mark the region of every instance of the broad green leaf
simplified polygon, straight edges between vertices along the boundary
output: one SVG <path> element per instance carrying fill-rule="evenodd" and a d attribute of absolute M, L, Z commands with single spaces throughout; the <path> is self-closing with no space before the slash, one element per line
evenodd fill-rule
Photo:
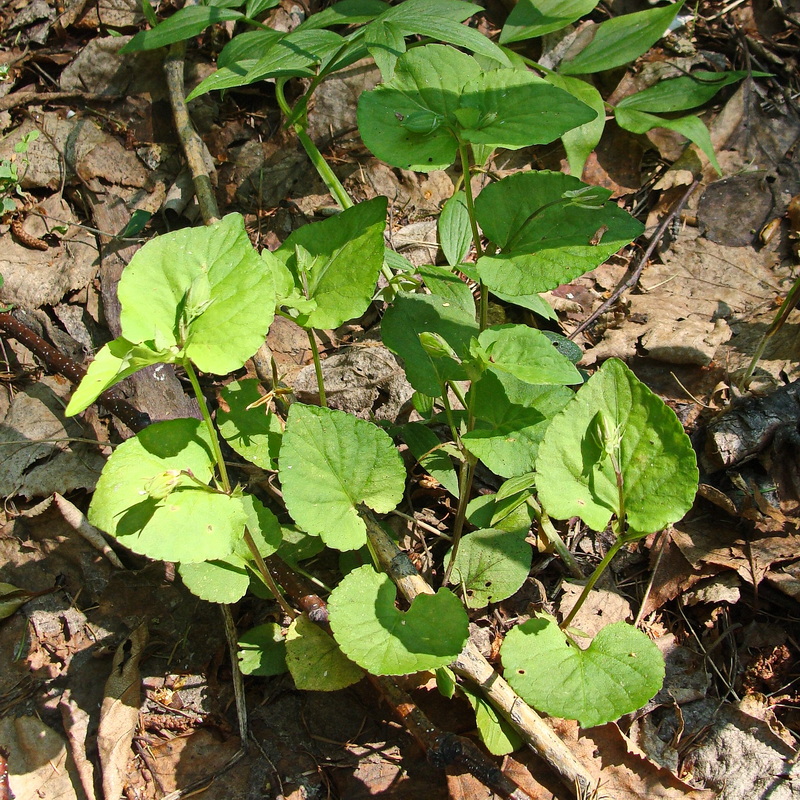
<path fill-rule="evenodd" d="M 246 31 L 235 36 L 225 45 L 219 55 L 217 62 L 218 68 L 229 67 L 248 59 L 257 60 L 273 45 L 285 36 L 283 32 L 272 30 L 259 29 L 251 31 Z"/>
<path fill-rule="evenodd" d="M 266 623 L 255 627 L 241 635 L 238 643 L 239 649 L 238 658 L 242 674 L 262 676 L 278 675 L 287 671 L 287 644 L 280 626 L 275 623 Z"/>
<path fill-rule="evenodd" d="M 550 331 L 543 331 L 543 333 L 551 342 L 557 351 L 567 358 L 572 364 L 578 364 L 583 356 L 583 352 L 581 348 L 571 340 L 561 334 Z"/>
<path fill-rule="evenodd" d="M 331 636 L 304 616 L 299 616 L 292 622 L 286 637 L 286 661 L 295 683 L 297 689 L 311 691 L 334 691 L 345 688 L 359 681 L 363 676 L 363 670 L 343 654 L 336 642 Z"/>
<path fill-rule="evenodd" d="M 590 187 L 575 177 L 548 171 L 534 171 L 513 175 L 485 188 L 476 200 L 476 216 L 486 236 L 500 248 L 500 252 L 478 259 L 478 271 L 489 289 L 511 296 L 532 294 L 550 290 L 596 267 L 642 232 L 644 226 L 608 199 L 611 192 L 599 187 Z M 600 209 L 571 204 L 572 198 L 564 193 L 582 191 L 591 192 L 585 196 L 597 198 Z M 607 229 L 597 245 L 591 243 L 596 233 L 605 225 Z"/>
<path fill-rule="evenodd" d="M 469 502 L 467 509 L 467 518 L 470 524 L 478 528 L 487 528 L 492 527 L 499 530 L 517 534 L 523 538 L 528 534 L 533 520 L 532 508 L 525 502 L 527 496 L 522 494 L 521 499 L 513 498 L 499 499 L 497 494 L 479 495 Z M 533 492 L 527 491 L 528 496 Z"/>
<path fill-rule="evenodd" d="M 384 256 L 383 234 L 386 222 L 387 201 L 385 197 L 377 197 L 346 210 L 335 217 L 307 225 L 294 231 L 274 254 L 291 272 L 297 292 L 314 301 L 316 307 L 307 313 L 300 313 L 296 322 L 306 328 L 334 328 L 364 312 L 371 301 Z M 306 250 L 307 264 L 298 259 L 298 246 Z"/>
<path fill-rule="evenodd" d="M 357 549 L 366 542 L 366 528 L 356 509 L 362 503 L 379 513 L 386 513 L 394 509 L 402 498 L 406 474 L 401 459 L 388 435 L 374 425 L 343 412 L 294 403 L 290 408 L 280 453 L 279 475 L 287 509 L 296 523 L 307 532 L 319 536 L 331 547 L 341 550 Z"/>
<path fill-rule="evenodd" d="M 721 169 L 715 153 L 708 129 L 699 117 L 690 115 L 675 119 L 668 119 L 651 114 L 626 108 L 616 108 L 615 113 L 615 118 L 620 127 L 638 134 L 642 134 L 655 128 L 665 128 L 674 130 L 692 141 L 703 151 L 716 171 L 721 175 Z"/>
<path fill-rule="evenodd" d="M 600 457 L 599 461 L 589 434 L 599 411 L 618 440 L 615 451 L 622 477 L 626 519 L 633 533 L 644 534 L 660 530 L 682 518 L 694 501 L 698 480 L 695 452 L 675 413 L 619 360 L 610 358 L 581 388 L 571 402 L 552 421 L 539 448 L 536 467 L 538 496 L 548 514 L 558 519 L 580 516 L 592 530 L 602 531 L 619 508 L 616 476 L 609 457 Z"/>
<path fill-rule="evenodd" d="M 186 356 L 201 370 L 217 374 L 226 374 L 240 368 L 263 342 L 273 317 L 275 297 L 271 272 L 251 244 L 240 214 L 229 214 L 220 221 L 207 227 L 179 230 L 149 241 L 137 252 L 122 274 L 118 289 L 121 308 L 122 335 L 132 343 L 153 342 L 157 349 L 182 348 Z"/>
<path fill-rule="evenodd" d="M 580 177 L 588 157 L 600 141 L 605 125 L 605 104 L 602 97 L 595 87 L 583 80 L 550 72 L 545 78 L 547 82 L 567 92 L 594 110 L 597 114 L 595 118 L 564 133 L 561 138 L 566 152 L 571 174 L 576 177 Z"/>
<path fill-rule="evenodd" d="M 268 78 L 300 76 L 313 74 L 312 66 L 320 63 L 330 58 L 346 44 L 346 40 L 336 33 L 326 30 L 303 29 L 287 34 L 267 50 L 250 69 L 247 75 L 247 82 L 251 83 Z"/>
<path fill-rule="evenodd" d="M 453 465 L 451 458 L 441 447 L 441 442 L 434 432 L 421 423 L 413 422 L 402 426 L 400 430 L 400 434 L 414 456 L 425 470 L 455 497 L 459 497 L 459 488 L 458 477 Z"/>
<path fill-rule="evenodd" d="M 463 435 L 464 446 L 494 473 L 505 478 L 529 473 L 533 468 L 540 443 L 551 420 L 573 397 L 573 392 L 562 386 L 532 386 L 490 367 L 470 387 L 469 400 L 477 421 L 475 429 Z"/>
<path fill-rule="evenodd" d="M 472 317 L 475 318 L 475 302 L 472 292 L 466 282 L 460 278 L 447 268 L 428 265 L 423 265 L 416 270 L 431 293 L 452 306 L 459 308 Z"/>
<path fill-rule="evenodd" d="M 770 73 L 739 71 L 715 72 L 704 70 L 697 70 L 688 75 L 660 81 L 649 88 L 626 97 L 618 103 L 616 107 L 652 113 L 667 113 L 691 109 L 704 104 L 714 97 L 721 88 L 748 77 L 769 77 Z"/>
<path fill-rule="evenodd" d="M 255 63 L 255 59 L 247 59 L 232 63 L 228 66 L 222 67 L 213 72 L 187 95 L 188 102 L 212 91 L 220 91 L 248 85 L 247 74 Z"/>
<path fill-rule="evenodd" d="M 406 613 L 395 608 L 396 589 L 388 576 L 366 565 L 348 574 L 329 597 L 329 619 L 334 636 L 345 655 L 371 673 L 379 675 L 401 675 L 442 667 L 456 659 L 468 637 L 468 618 L 459 600 L 449 590 L 442 588 L 434 595 L 422 594 L 416 597 Z"/>
<path fill-rule="evenodd" d="M 557 314 L 544 297 L 540 294 L 520 295 L 513 296 L 494 290 L 492 294 L 507 303 L 514 304 L 532 311 L 545 319 L 558 320 Z"/>
<path fill-rule="evenodd" d="M 65 411 L 65 416 L 72 416 L 84 410 L 96 400 L 100 394 L 139 370 L 156 363 L 169 363 L 176 360 L 177 348 L 170 350 L 156 350 L 151 341 L 135 344 L 121 337 L 101 347 L 89 367 L 85 376 L 73 394 Z"/>
<path fill-rule="evenodd" d="M 211 479 L 213 458 L 207 431 L 202 422 L 194 419 L 177 419 L 154 424 L 119 446 L 108 460 L 99 479 L 89 510 L 89 519 L 92 524 L 116 538 L 130 549 L 154 559 L 190 563 L 223 558 L 231 553 L 242 535 L 247 518 L 242 499 L 203 489 L 196 482 L 205 483 Z"/>
<path fill-rule="evenodd" d="M 539 37 L 551 32 L 560 30 L 593 10 L 598 0 L 520 0 L 512 9 L 501 32 L 499 41 L 503 44 Z"/>
<path fill-rule="evenodd" d="M 474 14 L 482 12 L 482 8 L 478 5 L 460 0 L 405 0 L 385 11 L 381 16 L 381 20 L 389 20 L 398 25 L 411 25 L 421 15 L 457 22 L 463 22 Z"/>
<path fill-rule="evenodd" d="M 593 39 L 576 57 L 562 64 L 559 69 L 562 74 L 571 75 L 593 73 L 607 70 L 629 63 L 644 53 L 662 37 L 685 2 L 680 0 L 673 4 L 621 16 L 606 21 L 598 25 Z"/>
<path fill-rule="evenodd" d="M 277 552 L 278 557 L 294 568 L 294 566 L 317 555 L 325 549 L 325 543 L 317 536 L 313 536 L 301 530 L 295 526 L 282 526 L 282 540 Z"/>
<path fill-rule="evenodd" d="M 531 568 L 532 550 L 522 535 L 501 530 L 484 529 L 469 533 L 462 538 L 450 578 L 450 583 L 463 589 L 465 606 L 473 609 L 486 607 L 490 602 L 498 602 L 511 596 L 522 586 Z"/>
<path fill-rule="evenodd" d="M 364 38 L 364 43 L 380 71 L 383 81 L 387 81 L 393 78 L 396 61 L 406 50 L 404 35 L 392 22 L 377 22 L 370 25 L 366 30 Z"/>
<path fill-rule="evenodd" d="M 238 382 L 232 382 L 221 391 L 222 406 L 217 413 L 217 422 L 221 435 L 232 448 L 242 457 L 263 469 L 272 470 L 276 469 L 282 434 L 282 426 L 280 420 L 272 411 L 268 404 L 248 409 L 248 406 L 261 400 L 263 396 L 258 388 L 260 384 L 257 379 L 248 379 Z"/>
<path fill-rule="evenodd" d="M 267 10 L 280 4 L 280 0 L 248 0 L 245 13 L 248 18 L 254 19 Z"/>
<path fill-rule="evenodd" d="M 463 692 L 475 711 L 476 724 L 481 740 L 492 755 L 500 756 L 506 755 L 520 748 L 523 742 L 511 723 L 501 716 L 487 700 L 476 690 L 466 683 L 458 685 L 459 690 Z"/>
<path fill-rule="evenodd" d="M 582 727 L 587 728 L 606 723 L 636 710 L 648 702 L 661 688 L 665 672 L 664 661 L 658 648 L 646 635 L 624 622 L 615 623 L 604 628 L 596 635 L 587 649 L 583 651 L 567 639 L 554 620 L 542 617 L 529 620 L 508 633 L 501 649 L 505 677 L 521 697 L 533 707 L 550 715 L 577 720 Z"/>
<path fill-rule="evenodd" d="M 298 26 L 297 30 L 318 29 L 338 25 L 354 25 L 368 22 L 389 9 L 389 4 L 378 0 L 342 0 L 317 13 L 311 15 Z"/>
<path fill-rule="evenodd" d="M 386 347 L 403 359 L 407 378 L 416 390 L 431 397 L 440 397 L 442 393 L 442 383 L 446 380 L 466 380 L 467 374 L 463 367 L 452 359 L 432 359 L 424 350 L 419 340 L 419 333 L 430 332 L 440 335 L 461 358 L 468 356 L 470 340 L 479 333 L 474 316 L 434 295 L 399 295 L 384 316 L 382 323 L 383 341 Z"/>
<path fill-rule="evenodd" d="M 464 192 L 460 191 L 453 194 L 444 204 L 437 222 L 439 241 L 448 264 L 453 268 L 464 260 L 472 244 L 472 231 Z"/>
<path fill-rule="evenodd" d="M 244 15 L 240 12 L 229 9 L 210 6 L 193 6 L 180 9 L 168 19 L 160 23 L 153 29 L 137 33 L 119 52 L 124 53 L 155 49 L 197 36 L 210 26 L 217 23 L 242 19 Z"/>
<path fill-rule="evenodd" d="M 245 561 L 238 556 L 232 555 L 219 560 L 180 564 L 178 570 L 185 585 L 194 595 L 209 602 L 231 604 L 238 602 L 247 592 L 250 582 L 250 576 Z"/>
<path fill-rule="evenodd" d="M 426 36 L 458 47 L 462 47 L 506 67 L 511 66 L 507 55 L 500 48 L 484 35 L 473 28 L 463 25 L 458 22 L 439 16 L 434 13 L 418 13 L 411 16 L 399 25 L 406 35 L 417 35 Z M 419 5 L 428 11 L 427 2 Z"/>
<path fill-rule="evenodd" d="M 555 348 L 549 338 L 538 330 L 524 325 L 508 324 L 488 328 L 482 332 L 478 338 L 479 343 L 485 350 L 492 364 L 497 370 L 508 373 L 526 383 L 538 385 L 542 384 L 575 385 L 583 382 L 580 374 L 572 362 Z"/>

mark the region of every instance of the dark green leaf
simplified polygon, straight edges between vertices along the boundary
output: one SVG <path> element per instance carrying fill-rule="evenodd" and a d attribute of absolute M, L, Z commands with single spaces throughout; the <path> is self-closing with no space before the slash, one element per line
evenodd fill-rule
<path fill-rule="evenodd" d="M 121 48 L 120 53 L 124 53 L 155 49 L 196 36 L 213 24 L 241 19 L 244 15 L 240 12 L 224 8 L 217 8 L 209 6 L 193 6 L 180 9 L 175 14 L 152 29 L 147 31 L 140 31 L 125 45 Z"/>
<path fill-rule="evenodd" d="M 512 9 L 501 32 L 500 43 L 505 44 L 541 36 L 551 32 L 560 30 L 590 12 L 597 4 L 598 0 L 519 0 Z"/>

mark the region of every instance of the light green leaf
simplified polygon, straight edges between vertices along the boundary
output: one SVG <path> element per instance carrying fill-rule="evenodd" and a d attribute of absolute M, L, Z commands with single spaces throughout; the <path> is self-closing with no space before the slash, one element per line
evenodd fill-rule
<path fill-rule="evenodd" d="M 275 297 L 271 272 L 250 243 L 241 214 L 229 214 L 219 222 L 206 227 L 180 230 L 160 236 L 144 245 L 135 255 L 122 274 L 118 289 L 121 306 L 122 335 L 132 343 L 153 342 L 159 350 L 178 346 L 203 371 L 219 374 L 226 374 L 240 368 L 263 342 L 273 317 Z"/>
<path fill-rule="evenodd" d="M 307 225 L 294 231 L 274 254 L 291 272 L 296 290 L 316 303 L 315 308 L 307 313 L 300 313 L 296 322 L 306 328 L 334 328 L 363 313 L 371 301 L 384 256 L 383 232 L 385 227 L 387 201 L 384 196 L 351 207 L 335 217 Z M 308 263 L 304 264 L 298 261 L 298 246 L 304 249 Z"/>
<path fill-rule="evenodd" d="M 425 352 L 418 338 L 420 333 L 431 332 L 440 335 L 461 358 L 468 356 L 470 340 L 478 334 L 478 326 L 472 315 L 455 305 L 433 295 L 399 295 L 384 316 L 382 323 L 383 341 L 386 347 L 403 359 L 408 380 L 415 389 L 431 397 L 440 397 L 442 393 L 442 383 L 446 380 L 466 380 L 467 374 L 463 367 L 453 360 L 443 358 L 433 359 Z"/>
<path fill-rule="evenodd" d="M 501 756 L 506 755 L 520 748 L 523 743 L 512 724 L 499 714 L 489 702 L 476 690 L 467 684 L 460 684 L 458 688 L 466 697 L 475 711 L 476 724 L 481 740 L 492 755 Z"/>
<path fill-rule="evenodd" d="M 607 424 L 615 433 L 617 460 L 622 474 L 625 508 L 628 523 L 633 532 L 643 534 L 660 530 L 682 518 L 694 501 L 698 480 L 695 452 L 675 413 L 619 360 L 610 358 L 580 389 L 573 400 L 552 421 L 539 448 L 536 467 L 538 496 L 548 514 L 558 519 L 580 516 L 592 530 L 603 531 L 612 515 L 619 512 L 617 481 L 610 457 L 601 457 L 599 462 L 591 458 L 592 443 L 587 435 L 599 411 Z"/>
<path fill-rule="evenodd" d="M 582 377 L 571 361 L 559 352 L 541 331 L 524 325 L 508 324 L 488 328 L 481 333 L 478 339 L 479 343 L 486 351 L 495 369 L 510 374 L 526 383 L 538 385 L 543 384 L 572 385 L 582 383 Z"/>
<path fill-rule="evenodd" d="M 209 6 L 193 6 L 180 9 L 168 19 L 160 23 L 151 30 L 141 31 L 122 47 L 120 53 L 127 53 L 158 48 L 196 36 L 203 32 L 209 26 L 217 23 L 242 19 L 244 15 L 240 12 L 229 9 Z"/>
<path fill-rule="evenodd" d="M 458 499 L 459 493 L 458 477 L 449 455 L 441 449 L 441 442 L 434 432 L 421 423 L 414 422 L 401 426 L 400 434 L 414 456 L 425 470 L 454 496 Z"/>
<path fill-rule="evenodd" d="M 153 364 L 175 362 L 177 355 L 177 348 L 170 350 L 157 350 L 152 342 L 133 343 L 121 337 L 101 347 L 89 367 L 85 376 L 73 394 L 65 411 L 65 416 L 72 416 L 84 410 L 95 401 L 105 391 L 139 370 Z"/>
<path fill-rule="evenodd" d="M 644 53 L 662 37 L 685 2 L 680 0 L 673 4 L 621 16 L 606 21 L 598 25 L 593 39 L 576 57 L 562 64 L 559 70 L 562 74 L 571 75 L 593 73 L 607 70 L 629 63 Z"/>
<path fill-rule="evenodd" d="M 404 35 L 398 27 L 390 21 L 372 24 L 367 28 L 364 38 L 364 43 L 380 71 L 383 81 L 389 81 L 393 77 L 396 61 L 406 50 Z"/>
<path fill-rule="evenodd" d="M 505 677 L 524 700 L 535 708 L 550 715 L 577 720 L 582 727 L 588 728 L 614 720 L 643 706 L 661 689 L 665 673 L 664 661 L 658 648 L 647 636 L 624 622 L 615 623 L 604 628 L 596 635 L 587 650 L 581 650 L 569 641 L 552 618 L 538 618 L 529 620 L 508 633 L 501 649 Z"/>
<path fill-rule="evenodd" d="M 406 35 L 417 35 L 426 36 L 458 47 L 462 47 L 476 54 L 481 55 L 505 67 L 510 66 L 510 62 L 504 51 L 484 35 L 475 29 L 435 14 L 426 9 L 426 13 L 418 13 L 410 16 L 399 25 Z M 420 4 L 421 9 L 425 8 L 427 4 Z"/>
<path fill-rule="evenodd" d="M 452 592 L 442 588 L 434 595 L 421 594 L 415 598 L 407 612 L 401 612 L 395 606 L 396 590 L 389 577 L 367 565 L 350 572 L 334 590 L 329 599 L 330 624 L 335 638 L 346 655 L 370 673 L 380 675 L 398 675 L 434 669 L 447 665 L 459 655 L 468 637 L 468 618 L 461 604 Z"/>
<path fill-rule="evenodd" d="M 251 83 L 268 78 L 281 77 L 299 77 L 313 74 L 313 67 L 335 55 L 346 43 L 345 38 L 329 30 L 299 29 L 284 36 L 267 50 L 250 69 L 247 75 L 247 82 Z"/>
<path fill-rule="evenodd" d="M 469 608 L 483 608 L 492 602 L 498 602 L 511 596 L 522 586 L 530 570 L 533 550 L 522 535 L 501 530 L 484 529 L 469 533 L 462 538 L 451 575 L 450 583 L 463 589 L 465 605 Z"/>
<path fill-rule="evenodd" d="M 532 508 L 525 501 L 527 497 L 499 499 L 497 494 L 479 495 L 469 502 L 467 509 L 467 518 L 470 524 L 478 528 L 487 528 L 491 527 L 504 531 L 517 534 L 523 538 L 528 534 L 533 520 Z M 528 496 L 533 492 L 527 491 Z"/>
<path fill-rule="evenodd" d="M 378 0 L 343 0 L 309 16 L 296 28 L 304 30 L 323 28 L 338 25 L 354 25 L 368 22 L 389 9 L 388 3 Z"/>
<path fill-rule="evenodd" d="M 269 404 L 247 409 L 250 405 L 264 398 L 259 389 L 260 382 L 255 379 L 247 379 L 237 382 L 233 382 L 224 388 L 221 393 L 223 404 L 217 414 L 217 422 L 221 435 L 238 454 L 255 465 L 267 470 L 277 469 L 277 461 L 282 435 L 281 421 L 272 411 Z"/>
<path fill-rule="evenodd" d="M 219 560 L 180 564 L 178 570 L 185 585 L 194 595 L 209 602 L 231 604 L 238 602 L 247 592 L 250 582 L 250 576 L 244 560 L 234 554 Z"/>
<path fill-rule="evenodd" d="M 295 526 L 282 526 L 282 540 L 278 550 L 278 557 L 293 567 L 303 561 L 314 557 L 325 549 L 325 543 L 317 536 L 313 536 L 301 530 Z"/>
<path fill-rule="evenodd" d="M 519 295 L 514 296 L 493 290 L 492 294 L 504 302 L 516 305 L 530 310 L 542 317 L 554 321 L 558 319 L 557 314 L 541 294 Z"/>
<path fill-rule="evenodd" d="M 443 205 L 437 224 L 440 244 L 448 264 L 453 268 L 464 260 L 472 244 L 472 234 L 464 191 L 460 191 L 453 194 Z"/>
<path fill-rule="evenodd" d="M 267 676 L 282 674 L 287 671 L 287 645 L 280 626 L 275 623 L 267 623 L 254 627 L 242 635 L 238 643 L 239 649 L 238 658 L 241 672 L 248 675 Z"/>
<path fill-rule="evenodd" d="M 644 226 L 612 202 L 608 202 L 609 191 L 598 187 L 591 187 L 575 177 L 548 171 L 517 173 L 486 187 L 476 199 L 476 215 L 487 237 L 502 249 L 493 256 L 485 255 L 478 260 L 478 271 L 490 289 L 511 296 L 532 294 L 550 290 L 596 267 L 642 232 Z M 583 189 L 598 199 L 599 208 L 572 205 L 566 192 L 576 192 Z M 598 245 L 590 244 L 596 232 L 604 225 L 608 228 Z"/>
<path fill-rule="evenodd" d="M 461 309 L 467 314 L 475 318 L 475 301 L 469 286 L 449 269 L 430 265 L 423 265 L 416 270 L 432 294 L 437 296 L 443 301 Z"/>
<path fill-rule="evenodd" d="M 154 424 L 119 446 L 108 460 L 99 479 L 89 510 L 89 519 L 92 524 L 116 538 L 132 550 L 154 559 L 190 563 L 223 558 L 232 552 L 242 535 L 247 517 L 241 499 L 204 489 L 195 482 L 206 483 L 211 479 L 213 458 L 208 435 L 202 422 L 192 419 L 177 419 Z M 150 488 L 166 474 L 171 474 L 172 488 L 164 497 L 163 492 L 152 493 Z"/>
<path fill-rule="evenodd" d="M 500 43 L 505 44 L 537 37 L 562 29 L 594 9 L 598 0 L 520 0 L 512 9 L 500 34 Z"/>
<path fill-rule="evenodd" d="M 217 59 L 217 67 L 229 67 L 248 59 L 254 61 L 261 57 L 269 48 L 285 36 L 283 32 L 272 30 L 259 29 L 244 32 L 237 34 L 224 46 Z"/>
<path fill-rule="evenodd" d="M 345 688 L 359 681 L 363 676 L 363 670 L 343 654 L 336 642 L 329 634 L 303 616 L 299 616 L 291 624 L 286 639 L 286 661 L 298 690 L 315 691 L 334 691 Z"/>
<path fill-rule="evenodd" d="M 615 113 L 616 121 L 621 127 L 634 133 L 641 134 L 656 128 L 665 128 L 674 130 L 692 141 L 703 151 L 716 171 L 721 175 L 721 169 L 715 153 L 708 129 L 699 117 L 690 115 L 675 119 L 668 119 L 651 114 L 626 108 L 616 108 Z"/>
<path fill-rule="evenodd" d="M 265 11 L 280 4 L 280 0 L 248 0 L 245 13 L 248 18 L 254 19 Z"/>
<path fill-rule="evenodd" d="M 362 503 L 379 513 L 387 513 L 395 508 L 402 498 L 405 480 L 405 469 L 391 439 L 385 432 L 370 423 L 343 412 L 294 403 L 290 408 L 280 453 L 279 475 L 287 509 L 297 524 L 309 533 L 320 536 L 328 546 L 341 550 L 357 549 L 366 542 L 366 528 L 356 509 Z"/>

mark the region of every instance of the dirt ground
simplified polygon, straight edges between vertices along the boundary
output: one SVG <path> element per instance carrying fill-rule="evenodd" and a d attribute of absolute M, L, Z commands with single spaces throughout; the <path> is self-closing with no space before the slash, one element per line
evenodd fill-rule
<path fill-rule="evenodd" d="M 166 798 L 466 798 L 494 797 L 473 775 L 432 765 L 369 682 L 334 693 L 298 692 L 289 675 L 245 678 L 250 736 L 245 750 L 239 737 L 231 666 L 220 609 L 189 594 L 171 564 L 154 563 L 81 534 L 82 519 L 106 456 L 131 430 L 95 407 L 76 419 L 62 415 L 73 386 L 63 363 L 83 364 L 120 329 L 115 284 L 141 241 L 115 239 L 138 209 L 151 215 L 141 238 L 202 222 L 173 122 L 160 51 L 119 54 L 144 19 L 137 0 L 3 0 L 0 4 L 0 159 L 21 159 L 14 146 L 32 131 L 15 212 L 0 223 L 0 300 L 33 335 L 27 346 L 6 326 L 0 336 L 0 599 L 0 754 L 0 800 L 15 794 L 18 800 L 162 800 Z M 641 711 L 592 730 L 556 718 L 548 721 L 598 780 L 598 798 L 800 798 L 800 530 L 800 443 L 799 438 L 800 310 L 771 339 L 755 373 L 754 396 L 742 405 L 736 385 L 797 275 L 800 228 L 800 5 L 794 0 L 692 5 L 694 35 L 680 30 L 626 69 L 611 72 L 603 95 L 615 102 L 675 68 L 760 69 L 773 77 L 730 86 L 703 111 L 724 174 L 718 177 L 702 154 L 665 128 L 637 137 L 610 123 L 582 179 L 605 187 L 648 226 L 644 237 L 591 273 L 549 294 L 563 332 L 570 334 L 608 299 L 637 263 L 654 231 L 699 175 L 701 180 L 641 271 L 635 286 L 575 337 L 587 369 L 613 355 L 622 359 L 675 410 L 700 454 L 701 492 L 688 518 L 618 557 L 609 580 L 580 613 L 583 629 L 636 618 L 666 656 L 664 689 Z M 274 249 L 297 227 L 326 214 L 335 204 L 292 133 L 283 128 L 271 83 L 193 100 L 190 114 L 213 160 L 212 179 L 221 211 L 240 211 L 256 246 Z M 376 67 L 364 61 L 322 83 L 309 113 L 309 133 L 354 199 L 390 198 L 390 245 L 417 266 L 437 261 L 436 216 L 453 189 L 454 172 L 411 173 L 379 163 L 359 141 L 355 117 L 357 97 L 380 82 Z M 375 340 L 382 307 L 376 302 L 363 318 L 319 336 L 330 404 L 364 417 L 395 418 L 412 394 L 397 360 Z M 490 656 L 507 624 L 536 610 L 562 611 L 575 594 L 557 560 L 539 551 L 528 581 L 514 597 L 471 616 L 472 639 Z M 176 372 L 144 370 L 122 386 L 130 404 L 154 421 L 199 414 Z M 300 401 L 314 401 L 313 369 L 305 331 L 278 318 L 269 333 L 268 348 Z M 425 675 L 406 684 L 415 701 L 442 729 L 472 736 L 476 725 L 467 700 L 445 701 Z M 523 749 L 503 760 L 502 767 L 534 798 L 573 796 L 538 757 Z M 415 474 L 406 513 L 445 529 L 455 513 L 450 496 Z M 190 41 L 186 61 L 187 91 L 213 71 L 216 56 L 233 31 L 226 23 Z M 534 167 L 567 170 L 559 143 L 497 155 L 495 176 Z M 279 606 L 250 596 L 232 609 L 237 630 L 283 619 Z M 574 525 L 562 530 L 571 549 L 586 567 L 603 557 L 609 542 Z M 270 12 L 270 25 L 286 31 L 303 19 L 303 5 L 285 0 Z M 507 4 L 493 0 L 479 22 L 487 32 L 501 28 Z M 626 0 L 605 4 L 619 14 L 650 6 Z M 498 320 L 524 321 L 500 302 L 491 307 Z M 263 354 L 247 365 L 247 375 L 265 377 Z M 424 556 L 418 540 L 399 528 L 415 555 Z M 133 724 L 133 743 L 120 748 L 117 740 Z M 44 356 L 42 340 L 62 357 Z"/>

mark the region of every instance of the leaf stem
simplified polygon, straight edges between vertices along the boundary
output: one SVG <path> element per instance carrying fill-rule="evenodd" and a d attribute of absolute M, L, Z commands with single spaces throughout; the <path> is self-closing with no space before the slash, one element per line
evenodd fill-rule
<path fill-rule="evenodd" d="M 449 561 L 443 577 L 442 585 L 446 585 L 449 581 L 458 551 L 463 530 L 469 498 L 474 477 L 477 460 L 471 455 L 465 452 L 460 471 L 459 482 L 459 501 L 453 528 L 453 544 Z"/>
<path fill-rule="evenodd" d="M 189 379 L 210 437 L 213 454 L 217 465 L 223 490 L 229 494 L 231 490 L 231 486 L 225 462 L 222 454 L 218 436 L 196 373 L 189 359 L 185 359 L 182 364 Z"/>
<path fill-rule="evenodd" d="M 458 146 L 462 169 L 465 197 L 476 254 L 476 260 L 480 258 L 483 254 L 480 234 L 475 213 L 474 199 L 471 184 L 471 172 L 472 168 L 469 149 L 466 143 L 459 141 Z M 479 313 L 479 327 L 481 332 L 487 327 L 488 315 L 488 289 L 481 279 L 479 284 L 480 288 Z"/>
<path fill-rule="evenodd" d="M 582 581 L 585 577 L 577 562 L 558 532 L 547 514 L 533 501 L 529 500 L 540 528 L 540 531 L 553 547 L 560 557 L 573 577 Z"/>
<path fill-rule="evenodd" d="M 265 562 L 249 530 L 245 526 L 244 533 L 244 540 L 254 559 L 260 575 L 282 609 L 292 620 L 298 615 L 288 602 L 281 592 L 275 580 Z"/>
<path fill-rule="evenodd" d="M 327 403 L 320 357 L 313 329 L 307 329 L 307 333 L 313 358 L 321 408 L 322 407 L 327 408 Z"/>

